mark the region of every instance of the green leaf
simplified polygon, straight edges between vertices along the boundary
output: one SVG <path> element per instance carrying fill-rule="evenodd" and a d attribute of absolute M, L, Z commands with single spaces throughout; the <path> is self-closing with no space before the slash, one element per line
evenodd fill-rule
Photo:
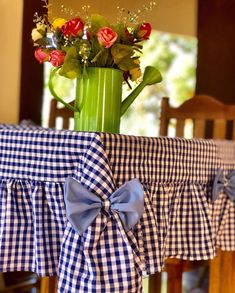
<path fill-rule="evenodd" d="M 123 58 L 120 62 L 116 63 L 120 69 L 124 71 L 128 71 L 132 69 L 140 67 L 139 66 L 139 64 L 137 64 L 133 61 L 135 60 L 131 58 Z"/>
<path fill-rule="evenodd" d="M 44 37 L 46 37 L 46 31 L 41 29 L 39 29 L 38 32 Z"/>
<path fill-rule="evenodd" d="M 64 63 L 59 72 L 60 75 L 65 77 L 71 79 L 77 78 L 81 76 L 81 69 L 79 61 L 74 59 L 72 60 L 68 60 L 65 62 Z"/>
<path fill-rule="evenodd" d="M 34 42 L 40 46 L 45 47 L 49 45 L 50 45 L 50 39 L 46 38 L 42 37 L 44 38 L 41 38 Z"/>
<path fill-rule="evenodd" d="M 92 39 L 91 42 L 91 52 L 89 58 L 91 61 L 102 49 L 102 48 L 97 39 Z"/>
<path fill-rule="evenodd" d="M 102 50 L 98 52 L 98 53 L 91 61 L 91 63 L 96 63 L 98 67 L 99 66 L 104 67 L 106 64 L 108 60 L 109 55 L 109 51 L 106 49 L 102 49 Z"/>
<path fill-rule="evenodd" d="M 133 49 L 141 53 L 142 53 L 143 46 L 141 45 L 137 45 L 136 43 L 133 47 Z"/>
<path fill-rule="evenodd" d="M 120 43 L 120 40 L 123 40 L 125 44 L 125 37 L 126 39 L 125 32 L 125 27 L 123 23 L 119 23 L 113 26 L 112 27 L 113 30 L 117 33 L 118 37 L 116 42 L 119 43 Z"/>
<path fill-rule="evenodd" d="M 79 59 L 79 56 L 75 47 L 71 47 L 67 52 L 64 62 L 64 63 L 59 72 L 59 74 L 67 78 L 72 79 L 76 78 L 81 77 L 81 75 L 82 71 Z"/>
<path fill-rule="evenodd" d="M 132 46 L 120 44 L 114 44 L 111 49 L 111 53 L 114 59 L 115 64 L 122 70 L 125 71 L 131 70 L 131 69 L 139 67 L 139 65 L 135 63 L 135 57 L 131 57 L 134 53 Z"/>
<path fill-rule="evenodd" d="M 132 46 L 120 44 L 114 44 L 111 48 L 111 53 L 114 59 L 115 63 L 117 63 L 121 61 L 122 59 L 127 58 L 132 56 L 134 52 Z"/>
<path fill-rule="evenodd" d="M 123 34 L 124 34 L 126 26 L 125 28 L 125 25 L 123 23 L 119 23 L 115 25 L 114 24 L 113 28 L 118 35 L 121 36 Z"/>
<path fill-rule="evenodd" d="M 91 21 L 91 31 L 94 35 L 100 28 L 108 26 L 109 27 L 110 25 L 106 18 L 98 14 L 92 14 L 90 19 Z"/>

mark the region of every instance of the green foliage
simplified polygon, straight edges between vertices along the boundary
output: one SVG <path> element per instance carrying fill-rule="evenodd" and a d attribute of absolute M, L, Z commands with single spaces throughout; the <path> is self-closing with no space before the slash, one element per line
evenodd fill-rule
<path fill-rule="evenodd" d="M 98 14 L 91 14 L 90 18 L 91 24 L 91 32 L 92 34 L 96 34 L 97 32 L 100 28 L 110 26 L 110 25 L 106 18 Z"/>
<path fill-rule="evenodd" d="M 68 78 L 73 79 L 81 76 L 82 72 L 81 67 L 78 56 L 77 49 L 74 47 L 70 47 L 67 51 L 64 62 L 59 72 L 60 75 L 65 77 Z"/>
<path fill-rule="evenodd" d="M 134 61 L 137 60 L 132 58 L 132 57 L 134 53 L 133 47 L 128 45 L 118 44 L 114 44 L 111 49 L 111 53 L 113 57 L 114 61 L 121 70 L 126 71 L 130 70 L 134 68 L 138 68 L 139 66 L 139 64 Z"/>
<path fill-rule="evenodd" d="M 95 63 L 97 65 L 95 66 L 105 67 L 106 63 L 107 64 L 109 57 L 109 51 L 107 50 L 108 49 L 102 48 L 91 61 L 91 63 Z"/>

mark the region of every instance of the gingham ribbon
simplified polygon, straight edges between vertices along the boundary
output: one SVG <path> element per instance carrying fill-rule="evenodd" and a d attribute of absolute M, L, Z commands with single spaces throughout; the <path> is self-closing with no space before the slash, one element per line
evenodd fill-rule
<path fill-rule="evenodd" d="M 212 202 L 215 202 L 218 197 L 220 193 L 224 192 L 229 198 L 231 201 L 235 201 L 235 171 L 231 171 L 226 177 L 222 169 L 219 169 L 215 177 L 213 185 L 212 196 Z"/>

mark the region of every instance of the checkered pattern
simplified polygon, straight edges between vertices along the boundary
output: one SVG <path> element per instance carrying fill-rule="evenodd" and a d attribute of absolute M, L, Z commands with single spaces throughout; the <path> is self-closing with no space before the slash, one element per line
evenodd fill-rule
<path fill-rule="evenodd" d="M 115 182 L 119 186 L 134 177 L 139 178 L 145 189 L 145 211 L 141 224 L 135 227 L 135 233 L 141 254 L 142 263 L 145 264 L 145 271 L 150 274 L 162 270 L 165 258 L 173 257 L 190 260 L 198 260 L 214 258 L 216 245 L 223 250 L 235 250 L 235 232 L 234 203 L 229 200 L 225 194 L 221 194 L 219 199 L 212 205 L 211 200 L 211 191 L 214 178 L 219 168 L 224 169 L 225 173 L 235 169 L 235 144 L 227 141 L 216 142 L 212 140 L 189 140 L 178 138 L 169 138 L 165 137 L 151 138 L 109 134 L 100 134 L 108 158 Z M 226 153 L 226 159 L 220 155 Z"/>
<path fill-rule="evenodd" d="M 66 178 L 77 173 L 80 159 L 88 149 L 93 140 L 96 140 L 97 134 L 79 134 L 72 132 L 49 131 L 45 129 L 31 128 L 20 128 L 16 126 L 9 126 L 0 128 L 0 171 L 1 183 L 0 206 L 1 224 L 0 251 L 1 255 L 0 262 L 0 271 L 24 270 L 29 271 L 35 271 L 40 275 L 54 275 L 57 271 L 62 238 L 67 220 L 66 220 L 63 196 L 63 185 Z"/>
<path fill-rule="evenodd" d="M 59 292 L 69 292 L 73 293 L 80 292 L 111 292 L 127 292 L 134 293 L 142 291 L 142 269 L 140 260 L 138 247 L 132 230 L 126 234 L 116 213 L 106 214 L 101 213 L 83 235 L 79 236 L 74 230 L 68 222 L 62 244 L 59 266 L 59 282 L 58 284 Z M 108 161 L 105 155 L 102 144 L 95 141 L 89 148 L 80 161 L 79 170 L 75 177 L 81 183 L 98 196 L 105 200 L 110 196 L 115 189 L 115 185 Z"/>
<path fill-rule="evenodd" d="M 213 206 L 213 220 L 216 237 L 216 243 L 222 250 L 227 251 L 235 251 L 235 203 L 228 199 L 227 194 L 221 193 L 216 201 Z M 220 140 L 222 141 L 216 141 L 216 144 L 218 152 L 218 156 L 220 163 L 220 168 L 224 170 L 224 175 L 227 176 L 231 171 L 235 170 L 235 143 L 231 141 L 226 141 Z"/>
<path fill-rule="evenodd" d="M 218 168 L 222 168 L 226 173 L 235 168 L 235 144 L 226 142 L 216 143 L 211 140 L 190 140 L 164 137 L 154 138 L 128 136 L 122 135 L 58 131 L 34 127 L 1 125 L 0 130 L 0 255 L 0 271 L 13 271 L 17 270 L 36 271 L 40 276 L 59 274 L 59 292 L 134 292 L 141 292 L 141 272 L 153 273 L 162 270 L 165 257 L 177 257 L 183 259 L 196 260 L 213 258 L 216 245 L 225 250 L 235 250 L 235 207 L 225 194 L 221 194 L 213 205 L 211 201 L 211 187 Z M 133 178 L 139 178 L 145 190 L 145 211 L 142 219 L 131 231 L 125 233 L 117 213 L 107 214 L 103 211 L 88 229 L 80 237 L 66 220 L 63 196 L 63 183 L 68 176 L 72 176 L 104 200 L 108 198 L 114 190 Z M 225 160 L 220 153 L 221 144 L 228 149 L 229 159 Z"/>

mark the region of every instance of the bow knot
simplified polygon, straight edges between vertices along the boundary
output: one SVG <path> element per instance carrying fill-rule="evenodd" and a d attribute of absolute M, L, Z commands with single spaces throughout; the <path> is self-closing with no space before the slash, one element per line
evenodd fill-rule
<path fill-rule="evenodd" d="M 109 212 L 110 211 L 111 203 L 109 199 L 107 199 L 103 201 L 102 204 L 103 209 L 107 212 Z"/>
<path fill-rule="evenodd" d="M 144 211 L 144 193 L 143 188 L 138 179 L 134 179 L 129 181 L 119 188 L 107 199 L 103 200 L 87 189 L 80 183 L 71 177 L 68 177 L 65 183 L 64 194 L 67 218 L 73 227 L 80 235 L 90 226 L 102 209 L 109 213 L 113 211 L 117 213 L 126 231 L 130 230 L 140 219 Z"/>
<path fill-rule="evenodd" d="M 218 197 L 221 192 L 223 192 L 229 197 L 231 201 L 235 201 L 235 171 L 230 172 L 228 175 L 229 176 L 225 176 L 222 169 L 219 169 L 215 177 L 213 185 L 212 194 L 212 202 L 214 202 Z"/>

